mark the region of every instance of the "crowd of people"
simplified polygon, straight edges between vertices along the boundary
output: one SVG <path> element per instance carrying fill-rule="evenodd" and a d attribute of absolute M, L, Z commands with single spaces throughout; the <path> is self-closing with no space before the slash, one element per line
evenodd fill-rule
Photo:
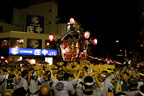
<path fill-rule="evenodd" d="M 7 64 L 0 67 L 0 96 L 144 96 L 144 68 L 139 66 L 139 67 L 134 66 L 125 64 L 126 65 L 93 65 L 88 62 L 83 64 L 79 64 L 76 62 L 59 62 L 55 65 L 11 65 Z"/>

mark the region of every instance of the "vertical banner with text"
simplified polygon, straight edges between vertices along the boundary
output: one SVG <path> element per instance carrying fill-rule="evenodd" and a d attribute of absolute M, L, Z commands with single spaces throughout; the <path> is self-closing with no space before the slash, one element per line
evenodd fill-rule
<path fill-rule="evenodd" d="M 44 17 L 42 16 L 28 15 L 26 15 L 26 24 L 25 31 L 29 33 L 40 33 L 44 34 Z"/>

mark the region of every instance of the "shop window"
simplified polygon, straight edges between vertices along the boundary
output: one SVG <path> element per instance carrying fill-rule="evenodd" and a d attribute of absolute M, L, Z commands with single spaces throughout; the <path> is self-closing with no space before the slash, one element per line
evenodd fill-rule
<path fill-rule="evenodd" d="M 8 56 L 8 54 L 10 43 L 10 38 L 2 38 L 4 39 L 0 39 L 0 56 Z"/>
<path fill-rule="evenodd" d="M 9 47 L 10 43 L 10 40 L 4 39 L 2 40 L 1 41 L 1 48 L 4 48 Z"/>
<path fill-rule="evenodd" d="M 11 38 L 11 47 L 16 48 L 23 48 L 24 43 L 24 39 L 22 38 Z"/>
<path fill-rule="evenodd" d="M 0 32 L 3 32 L 3 28 L 4 27 L 0 26 Z"/>
<path fill-rule="evenodd" d="M 53 58 L 51 57 L 45 57 L 45 62 L 48 62 L 50 64 L 48 65 L 53 65 Z"/>

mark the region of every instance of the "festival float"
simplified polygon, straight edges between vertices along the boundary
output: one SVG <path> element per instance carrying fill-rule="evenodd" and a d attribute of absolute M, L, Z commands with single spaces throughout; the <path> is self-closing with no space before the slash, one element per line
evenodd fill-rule
<path fill-rule="evenodd" d="M 59 49 L 58 48 L 58 52 L 62 58 L 62 61 L 79 61 L 81 60 L 86 61 L 87 59 L 87 55 L 88 55 L 87 53 L 88 45 L 92 43 L 90 42 L 94 42 L 94 46 L 95 44 L 96 46 L 97 42 L 96 40 L 92 41 L 90 38 L 90 33 L 89 31 L 83 32 L 83 29 L 81 28 L 79 23 L 74 20 L 74 18 L 70 18 L 70 22 L 68 22 L 67 27 L 67 33 L 62 37 L 58 40 L 58 43 L 60 44 L 57 44 Z"/>

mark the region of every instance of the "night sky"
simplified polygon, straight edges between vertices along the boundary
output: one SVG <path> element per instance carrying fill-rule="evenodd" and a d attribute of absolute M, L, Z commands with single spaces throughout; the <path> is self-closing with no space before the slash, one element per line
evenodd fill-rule
<path fill-rule="evenodd" d="M 117 53 L 116 49 L 117 50 L 121 50 L 119 49 L 126 50 L 124 49 L 130 50 L 133 48 L 137 47 L 136 44 L 135 45 L 137 39 L 139 39 L 140 26 L 140 22 L 139 6 L 139 0 L 73 0 L 73 2 L 69 2 L 69 0 L 60 0 L 59 11 L 59 16 L 61 17 L 62 21 L 67 22 L 71 16 L 72 17 L 76 19 L 75 20 L 79 22 L 84 29 L 85 32 L 87 30 L 91 32 L 91 37 L 97 38 L 98 40 L 98 45 L 94 47 L 94 54 L 95 52 L 96 56 L 107 57 L 107 56 L 114 57 Z M 119 42 L 121 43 L 117 44 L 115 42 L 117 39 L 121 41 Z"/>
<path fill-rule="evenodd" d="M 91 32 L 91 37 L 99 39 L 98 40 L 98 44 L 95 48 L 100 51 L 97 52 L 100 56 L 106 54 L 106 51 L 109 50 L 109 52 L 112 52 L 115 46 L 115 40 L 119 39 L 120 41 L 120 48 L 130 48 L 135 46 L 135 41 L 139 38 L 140 26 L 139 14 L 138 10 L 139 0 L 59 0 L 59 16 L 62 20 L 59 22 L 65 23 L 69 21 L 69 18 L 73 17 L 76 21 L 80 23 L 84 30 L 85 31 L 87 30 Z M 15 6 L 19 8 L 27 7 L 28 5 L 28 0 L 3 0 L 1 4 L 0 9 L 1 13 L 0 18 L 9 21 L 12 19 L 12 8 Z"/>
<path fill-rule="evenodd" d="M 100 36 L 103 33 L 110 34 L 114 36 L 117 35 L 121 35 L 122 37 L 124 32 L 126 34 L 128 35 L 129 33 L 134 36 L 134 34 L 138 31 L 137 28 L 139 27 L 139 23 L 138 4 L 138 0 L 98 0 L 94 1 L 82 0 L 73 0 L 73 2 L 69 2 L 69 0 L 60 0 L 59 11 L 59 15 L 64 22 L 66 22 L 68 21 L 70 17 L 74 17 L 76 21 L 77 21 L 82 24 L 83 27 L 84 25 L 84 30 L 89 30 L 89 31 L 98 35 L 100 32 Z M 125 36 L 123 37 L 127 38 L 127 36 Z M 111 34 L 112 33 L 114 34 Z"/>

